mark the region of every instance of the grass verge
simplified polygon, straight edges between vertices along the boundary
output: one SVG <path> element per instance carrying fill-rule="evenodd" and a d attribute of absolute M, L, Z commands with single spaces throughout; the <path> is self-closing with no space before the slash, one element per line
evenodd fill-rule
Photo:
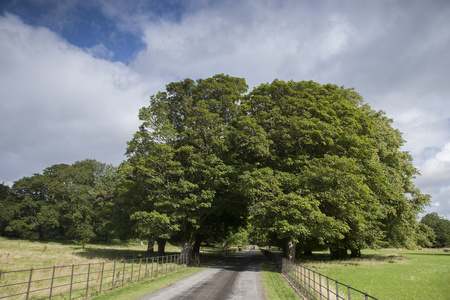
<path fill-rule="evenodd" d="M 91 298 L 97 300 L 124 300 L 137 299 L 147 294 L 162 288 L 174 282 L 189 276 L 207 267 L 205 266 L 195 266 L 188 269 L 177 272 L 153 279 L 148 281 L 142 282 L 128 286 L 116 291 L 105 293 L 96 297 Z"/>
<path fill-rule="evenodd" d="M 266 299 L 272 300 L 283 299 L 296 299 L 296 300 L 300 299 L 299 297 L 275 269 L 271 264 L 267 263 L 260 264 L 260 269 L 263 288 L 266 293 Z"/>

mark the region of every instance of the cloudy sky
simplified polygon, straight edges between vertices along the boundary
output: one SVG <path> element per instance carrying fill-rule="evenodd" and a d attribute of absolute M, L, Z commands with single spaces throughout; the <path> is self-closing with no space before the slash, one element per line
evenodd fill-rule
<path fill-rule="evenodd" d="M 403 135 L 406 142 L 404 149 L 413 155 L 415 165 L 423 174 L 415 180 L 417 185 L 424 193 L 432 194 L 432 205 L 426 210 L 450 218 L 450 2 L 446 0 L 321 0 L 317 1 L 285 0 L 196 0 L 190 1 L 78 0 L 1 0 L 0 5 L 0 181 L 11 185 L 16 180 L 39 172 L 56 163 L 70 163 L 89 158 L 116 165 L 123 161 L 126 143 L 138 128 L 139 122 L 137 115 L 139 108 L 148 104 L 149 96 L 163 90 L 166 84 L 186 78 L 199 79 L 222 73 L 245 78 L 251 87 L 277 79 L 286 80 L 312 80 L 322 83 L 331 83 L 355 88 L 374 109 L 385 111 Z"/>

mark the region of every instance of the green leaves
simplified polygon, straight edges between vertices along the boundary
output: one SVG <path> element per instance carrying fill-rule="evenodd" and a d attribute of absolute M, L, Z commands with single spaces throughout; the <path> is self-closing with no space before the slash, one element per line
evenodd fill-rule
<path fill-rule="evenodd" d="M 218 224 L 209 220 L 210 216 L 226 216 L 225 207 L 234 206 L 246 211 L 232 213 L 243 218 L 248 214 L 257 235 L 272 239 L 296 241 L 303 247 L 322 245 L 337 249 L 358 249 L 362 247 L 376 247 L 383 240 L 405 245 L 409 243 L 408 233 L 418 226 L 414 218 L 430 199 L 414 187 L 411 180 L 418 171 L 411 165 L 411 157 L 400 149 L 403 143 L 400 132 L 391 127 L 391 121 L 381 112 L 374 112 L 354 90 L 330 84 L 322 85 L 313 81 L 287 82 L 277 80 L 254 88 L 248 95 L 245 80 L 221 74 L 196 81 L 189 79 L 168 84 L 165 91 L 151 97 L 150 106 L 141 109 L 139 116 L 143 123 L 128 146 L 128 175 L 141 195 L 139 211 L 156 212 L 169 216 L 171 224 L 178 224 L 184 238 L 183 244 L 191 244 L 196 232 L 201 232 L 202 223 Z"/>
<path fill-rule="evenodd" d="M 222 75 L 194 82 L 189 79 L 167 85 L 165 93 L 159 93 L 151 97 L 150 106 L 141 109 L 139 116 L 143 123 L 139 130 L 128 144 L 128 176 L 146 195 L 145 204 L 140 206 L 139 210 L 169 216 L 170 224 L 182 232 L 183 245 L 191 245 L 196 231 L 207 217 L 223 207 L 223 203 L 230 197 L 229 187 L 235 169 L 230 163 L 229 149 L 232 145 L 230 137 L 232 123 L 236 120 L 238 109 L 237 103 L 248 87 L 243 79 Z"/>

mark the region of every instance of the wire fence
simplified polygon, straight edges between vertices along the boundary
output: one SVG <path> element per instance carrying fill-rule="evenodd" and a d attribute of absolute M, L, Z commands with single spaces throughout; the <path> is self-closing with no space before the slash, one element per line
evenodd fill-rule
<path fill-rule="evenodd" d="M 189 257 L 185 254 L 177 254 L 173 255 L 107 262 L 60 266 L 13 271 L 5 271 L 0 270 L 0 299 L 79 299 L 86 298 L 98 295 L 108 290 L 113 290 L 134 283 L 159 277 L 188 267 L 190 264 L 199 262 L 199 257 L 188 259 Z"/>
<path fill-rule="evenodd" d="M 263 249 L 262 251 L 275 265 L 281 273 L 285 275 L 292 285 L 301 291 L 303 295 L 309 299 L 320 300 L 378 300 L 376 297 L 370 296 L 367 292 L 363 292 L 320 273 L 296 263 L 292 260 L 285 259 L 279 254 Z"/>
<path fill-rule="evenodd" d="M 352 300 L 370 300 L 368 299 L 377 300 L 377 298 L 372 297 L 366 292 L 360 291 L 348 285 L 346 285 L 336 280 L 295 263 L 294 261 L 283 258 L 282 261 L 282 267 L 281 272 L 287 276 L 291 282 L 293 284 L 305 294 L 310 299 L 315 299 Z"/>

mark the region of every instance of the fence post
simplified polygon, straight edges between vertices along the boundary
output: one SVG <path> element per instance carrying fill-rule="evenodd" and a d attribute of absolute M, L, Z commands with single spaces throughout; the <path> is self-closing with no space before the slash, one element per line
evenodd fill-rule
<path fill-rule="evenodd" d="M 86 298 L 88 295 L 89 286 L 90 270 L 90 264 L 89 262 L 88 267 L 87 279 L 86 290 Z"/>
<path fill-rule="evenodd" d="M 125 272 L 125 267 L 126 261 L 124 258 L 123 264 L 124 262 L 123 267 L 122 282 L 122 288 L 124 286 Z"/>
<path fill-rule="evenodd" d="M 313 271 L 313 285 L 314 299 L 316 298 L 316 274 L 314 270 Z"/>
<path fill-rule="evenodd" d="M 330 293 L 329 282 L 329 278 L 330 277 L 326 276 L 327 280 L 327 299 L 331 298 L 330 297 Z"/>
<path fill-rule="evenodd" d="M 52 275 L 51 283 L 49 295 L 49 300 L 51 300 L 52 296 L 53 282 L 54 284 L 55 268 L 57 267 L 53 266 L 53 270 Z"/>
<path fill-rule="evenodd" d="M 157 256 L 156 259 L 156 276 L 154 277 L 158 277 L 158 273 L 159 263 L 159 256 Z"/>
<path fill-rule="evenodd" d="M 145 275 L 144 278 L 147 279 L 148 273 L 148 256 L 146 259 L 145 271 Z"/>
<path fill-rule="evenodd" d="M 114 260 L 113 272 L 112 279 L 112 290 L 114 290 L 114 280 L 115 276 L 116 264 L 116 260 Z"/>
<path fill-rule="evenodd" d="M 140 282 L 141 271 L 142 259 L 141 257 L 139 265 L 138 278 L 138 282 Z"/>
<path fill-rule="evenodd" d="M 351 300 L 351 290 L 349 285 L 347 285 L 348 293 L 348 300 Z"/>
<path fill-rule="evenodd" d="M 308 269 L 308 291 L 310 296 L 311 294 L 311 273 L 310 271 L 312 270 Z"/>
<path fill-rule="evenodd" d="M 31 286 L 32 279 L 33 269 L 33 268 L 30 269 L 30 273 L 28 285 L 26 297 L 27 300 L 29 299 L 29 295 Z"/>
<path fill-rule="evenodd" d="M 74 264 L 72 264 L 71 277 L 70 287 L 69 296 L 69 300 L 71 299 L 72 291 L 73 282 L 74 270 Z"/>
<path fill-rule="evenodd" d="M 321 279 L 322 275 L 323 274 L 319 273 L 319 290 L 320 300 L 322 299 L 322 284 Z"/>
<path fill-rule="evenodd" d="M 169 256 L 166 256 L 166 276 L 168 273 L 168 265 L 169 263 L 168 262 Z"/>
<path fill-rule="evenodd" d="M 339 292 L 338 288 L 339 288 L 338 284 L 338 280 L 335 280 L 336 284 L 336 298 L 339 299 Z"/>
<path fill-rule="evenodd" d="M 368 293 L 366 291 L 365 296 L 365 300 L 366 300 L 370 299 L 368 297 Z"/>
<path fill-rule="evenodd" d="M 131 275 L 131 279 L 130 280 L 132 284 L 133 281 L 133 275 L 134 263 L 134 259 L 132 259 Z"/>
<path fill-rule="evenodd" d="M 151 268 L 151 277 L 150 275 L 151 279 L 153 279 L 153 273 L 154 261 L 154 257 L 152 257 Z"/>
<path fill-rule="evenodd" d="M 99 294 L 103 293 L 102 292 L 102 287 L 104 272 L 104 268 L 105 262 L 102 263 L 101 277 L 100 281 Z"/>

